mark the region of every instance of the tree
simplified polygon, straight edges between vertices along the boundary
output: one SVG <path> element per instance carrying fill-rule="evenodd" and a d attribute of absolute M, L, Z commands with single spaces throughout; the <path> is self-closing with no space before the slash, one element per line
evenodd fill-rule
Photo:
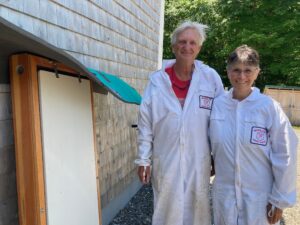
<path fill-rule="evenodd" d="M 282 85 L 300 85 L 300 35 L 300 17 L 299 10 L 300 4 L 293 0 L 242 0 L 219 0 L 217 4 L 221 15 L 226 19 L 226 30 L 227 38 L 224 38 L 225 44 L 227 48 L 232 50 L 237 46 L 244 44 L 254 47 L 260 53 L 261 59 L 261 67 L 262 71 L 257 81 L 256 85 L 262 87 L 267 84 Z"/>
<path fill-rule="evenodd" d="M 208 38 L 203 47 L 199 56 L 201 60 L 215 68 L 221 75 L 226 87 L 229 83 L 226 77 L 225 61 L 229 53 L 242 44 L 246 44 L 257 49 L 261 57 L 261 67 L 262 71 L 257 81 L 256 85 L 261 88 L 267 84 L 278 85 L 300 85 L 300 4 L 295 0 L 218 0 L 214 1 L 196 0 L 166 0 L 165 24 L 164 49 L 164 58 L 173 58 L 170 48 L 170 35 L 180 21 L 187 20 L 191 20 L 201 22 L 209 25 L 211 29 L 208 33 Z"/>

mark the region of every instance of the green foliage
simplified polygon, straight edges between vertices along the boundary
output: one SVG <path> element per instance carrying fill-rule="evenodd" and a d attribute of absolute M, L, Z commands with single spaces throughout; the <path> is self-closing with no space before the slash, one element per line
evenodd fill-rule
<path fill-rule="evenodd" d="M 255 85 L 262 88 L 265 84 L 274 85 L 290 85 L 295 86 L 300 84 L 300 3 L 295 0 L 218 0 L 214 1 L 196 0 L 166 0 L 165 23 L 164 50 L 164 58 L 173 58 L 170 46 L 170 34 L 182 20 L 191 20 L 200 22 L 210 26 L 207 40 L 202 48 L 199 58 L 217 70 L 221 75 L 225 84 L 228 85 L 228 81 L 226 77 L 225 62 L 228 54 L 242 44 L 246 44 L 255 48 L 260 53 L 261 59 L 261 67 L 262 71 Z"/>
<path fill-rule="evenodd" d="M 198 21 L 202 21 L 202 23 L 205 23 L 205 15 L 210 14 L 209 10 L 212 10 L 212 8 L 207 6 L 209 1 L 197 0 L 165 0 L 165 21 L 164 44 L 164 58 L 170 58 L 174 57 L 171 51 L 170 38 L 173 31 L 180 23 L 186 20 Z M 213 18 L 212 16 L 208 18 Z"/>

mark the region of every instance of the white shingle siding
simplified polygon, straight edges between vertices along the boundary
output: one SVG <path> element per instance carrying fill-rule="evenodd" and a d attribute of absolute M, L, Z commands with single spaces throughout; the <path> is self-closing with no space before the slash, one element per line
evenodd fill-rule
<path fill-rule="evenodd" d="M 148 76 L 151 71 L 157 70 L 161 40 L 160 36 L 161 28 L 161 7 L 164 1 L 158 0 L 29 0 L 7 0 L 0 4 L 0 16 L 65 51 L 74 57 L 86 66 L 117 75 L 133 86 L 142 94 L 147 81 Z M 110 94 L 104 95 L 94 93 L 96 142 L 99 159 L 101 198 L 103 207 L 109 206 L 110 201 L 120 194 L 136 177 L 135 165 L 133 163 L 136 153 L 136 129 L 130 127 L 137 122 L 137 106 L 123 103 Z M 11 109 L 6 100 L 0 100 L 0 136 L 0 141 L 10 148 L 12 144 Z M 9 109 L 9 122 L 1 122 L 1 116 Z M 3 215 L 2 210 L 0 210 L 0 225 Z M 0 196 L 3 190 L 0 186 Z M 4 105 L 10 109 L 3 108 Z M 2 160 L 0 155 L 0 165 Z M 0 199 L 0 209 L 2 201 Z"/>
<path fill-rule="evenodd" d="M 150 70 L 157 64 L 157 56 L 159 36 L 157 32 L 160 24 L 152 25 L 150 21 L 155 24 L 153 20 L 147 15 L 136 5 L 129 1 L 118 1 L 118 3 L 110 0 L 111 6 L 105 0 L 104 9 L 100 9 L 101 5 L 94 3 L 83 4 L 81 0 L 77 2 L 72 1 L 58 2 L 42 0 L 36 4 L 32 4 L 36 7 L 28 7 L 24 4 L 24 12 L 13 9 L 13 1 L 9 1 L 8 8 L 3 8 L 2 16 L 12 22 L 26 30 L 38 36 L 52 44 L 59 47 L 68 52 L 75 52 L 101 59 L 114 61 L 117 60 L 108 53 L 117 51 L 116 49 L 127 51 L 129 56 L 134 53 L 138 59 L 130 58 L 125 57 L 126 61 L 119 61 L 119 63 L 132 64 L 136 67 L 141 56 L 145 60 L 144 64 Z M 123 5 L 130 6 L 136 12 L 143 16 L 138 17 L 131 12 L 126 11 Z M 105 44 L 106 49 L 97 52 L 94 50 L 90 53 L 90 49 L 97 49 L 99 44 Z M 96 48 L 87 48 L 86 43 L 91 41 Z M 140 21 L 139 19 L 145 18 L 145 21 Z M 66 38 L 62 37 L 65 32 Z M 74 43 L 84 43 L 79 45 Z"/>

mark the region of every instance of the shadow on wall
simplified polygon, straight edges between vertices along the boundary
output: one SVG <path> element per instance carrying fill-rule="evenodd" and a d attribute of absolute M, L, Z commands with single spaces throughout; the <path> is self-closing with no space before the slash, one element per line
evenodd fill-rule
<path fill-rule="evenodd" d="M 15 155 L 14 147 L 13 136 L 12 114 L 11 105 L 10 86 L 7 84 L 0 84 L 0 179 L 1 183 L 0 188 L 0 224 L 11 225 L 18 225 L 18 211 L 17 199 L 16 178 Z M 2 83 L 4 76 L 0 76 Z"/>

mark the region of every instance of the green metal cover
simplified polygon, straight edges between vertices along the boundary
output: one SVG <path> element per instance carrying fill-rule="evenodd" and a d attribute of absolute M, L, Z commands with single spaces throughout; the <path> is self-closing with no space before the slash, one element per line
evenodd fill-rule
<path fill-rule="evenodd" d="M 120 99 L 121 99 L 125 102 L 140 105 L 141 101 L 141 97 L 139 94 L 136 90 L 121 79 L 114 75 L 106 73 L 102 71 L 98 71 L 90 68 L 87 69 L 104 85 L 108 88 L 110 92 Z"/>

